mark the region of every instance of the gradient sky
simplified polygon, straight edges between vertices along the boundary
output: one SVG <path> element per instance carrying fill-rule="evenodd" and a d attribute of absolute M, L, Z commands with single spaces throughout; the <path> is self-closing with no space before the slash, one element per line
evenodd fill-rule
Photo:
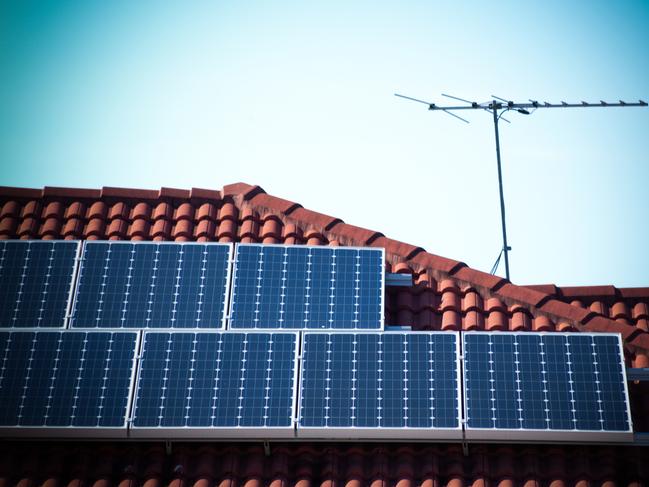
<path fill-rule="evenodd" d="M 23 186 L 218 188 L 238 180 L 260 185 L 269 193 L 443 255 L 488 272 L 502 246 L 492 118 L 481 112 L 468 113 L 469 125 L 415 103 L 393 97 L 396 92 L 439 103 L 443 92 L 484 102 L 492 94 L 513 100 L 587 101 L 649 99 L 649 1 L 348 2 L 50 1 L 8 0 L 0 3 L 0 185 Z M 512 281 L 523 284 L 649 286 L 649 108 L 539 110 L 530 117 L 510 113 L 511 125 L 500 124 Z"/>

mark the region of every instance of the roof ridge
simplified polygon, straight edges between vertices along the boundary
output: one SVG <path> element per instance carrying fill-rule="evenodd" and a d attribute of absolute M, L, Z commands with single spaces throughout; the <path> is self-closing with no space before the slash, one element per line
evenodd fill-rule
<path fill-rule="evenodd" d="M 573 286 L 558 286 L 554 284 L 533 284 L 529 285 L 524 285 L 524 287 L 567 299 L 591 298 L 595 297 L 600 298 L 636 299 L 649 298 L 649 287 L 617 287 L 613 285 L 595 285 Z"/>
<path fill-rule="evenodd" d="M 257 211 L 264 212 L 277 213 L 290 220 L 313 227 L 329 238 L 345 245 L 373 246 L 385 248 L 388 259 L 409 261 L 417 266 L 439 273 L 439 277 L 459 280 L 513 304 L 526 305 L 552 317 L 568 320 L 576 324 L 576 328 L 586 331 L 611 332 L 620 333 L 629 346 L 649 350 L 649 333 L 618 323 L 614 320 L 601 316 L 594 312 L 556 299 L 556 295 L 541 290 L 537 287 L 513 284 L 508 280 L 470 267 L 463 262 L 443 257 L 427 252 L 424 248 L 387 238 L 380 232 L 344 223 L 341 219 L 308 210 L 298 203 L 282 199 L 268 194 L 259 187 L 241 183 L 224 187 L 223 193 L 228 194 L 236 186 L 244 191 L 242 198 Z"/>

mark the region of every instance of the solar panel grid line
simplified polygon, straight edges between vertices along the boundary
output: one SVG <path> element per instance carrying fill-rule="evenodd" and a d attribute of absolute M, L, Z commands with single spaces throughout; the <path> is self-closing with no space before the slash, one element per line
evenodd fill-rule
<path fill-rule="evenodd" d="M 70 328 L 128 329 L 132 328 L 155 329 L 196 328 L 224 329 L 228 305 L 233 245 L 213 242 L 159 242 L 104 241 L 84 243 L 77 284 L 71 308 Z"/>
<path fill-rule="evenodd" d="M 33 240 L 9 240 L 0 242 L 0 328 L 65 328 L 69 313 L 70 299 L 75 277 L 79 247 L 79 241 L 53 240 L 49 241 Z"/>
<path fill-rule="evenodd" d="M 247 330 L 276 328 L 283 329 L 329 329 L 340 328 L 342 323 L 345 329 L 383 329 L 384 304 L 383 291 L 385 278 L 384 248 L 303 246 L 290 246 L 278 244 L 236 244 L 228 319 L 228 329 Z M 369 271 L 377 277 L 375 282 L 366 276 Z M 369 256 L 376 261 L 374 267 Z"/>
<path fill-rule="evenodd" d="M 294 438 L 295 392 L 297 378 L 298 334 L 294 332 L 242 332 L 201 330 L 145 331 L 137 381 L 129 436 L 135 438 L 152 438 L 182 439 L 207 437 L 216 439 L 243 438 Z"/>
<path fill-rule="evenodd" d="M 312 439 L 384 439 L 441 440 L 458 441 L 462 439 L 459 353 L 460 342 L 458 333 L 440 332 L 375 333 L 342 331 L 310 331 L 302 333 L 302 349 L 299 387 L 297 401 L 297 437 Z M 435 411 L 443 407 L 438 417 Z M 439 358 L 439 369 L 436 360 L 436 354 Z"/>
<path fill-rule="evenodd" d="M 507 441 L 522 439 L 533 441 L 632 441 L 633 436 L 622 346 L 619 334 L 598 333 L 594 334 L 583 333 L 577 334 L 513 332 L 476 332 L 462 333 L 464 356 L 464 374 L 463 387 L 466 439 L 471 440 L 498 440 Z"/>
<path fill-rule="evenodd" d="M 86 438 L 127 438 L 128 403 L 133 385 L 138 334 L 134 332 L 58 331 L 38 329 L 22 330 L 0 332 L 0 341 L 4 341 L 0 387 L 0 396 L 4 397 L 0 405 L 0 434 L 6 437 L 49 438 L 55 437 Z"/>

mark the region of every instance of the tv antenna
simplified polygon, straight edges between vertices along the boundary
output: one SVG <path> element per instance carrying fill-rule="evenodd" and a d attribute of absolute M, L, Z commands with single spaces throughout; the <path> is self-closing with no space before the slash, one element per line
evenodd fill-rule
<path fill-rule="evenodd" d="M 430 111 L 442 111 L 465 123 L 470 121 L 452 112 L 464 110 L 483 110 L 492 114 L 495 133 L 497 168 L 499 187 L 501 221 L 503 244 L 502 248 L 491 270 L 491 274 L 495 274 L 500 263 L 501 258 L 504 254 L 506 278 L 510 281 L 510 274 L 508 253 L 511 249 L 507 241 L 504 195 L 503 190 L 499 133 L 499 120 L 512 123 L 502 116 L 507 112 L 511 111 L 528 116 L 540 108 L 601 108 L 624 107 L 647 107 L 647 102 L 640 100 L 636 102 L 627 102 L 620 100 L 616 102 L 607 102 L 591 103 L 582 101 L 581 103 L 567 103 L 563 101 L 556 103 L 541 102 L 534 100 L 524 103 L 518 103 L 493 95 L 491 100 L 479 103 L 443 93 L 442 96 L 468 104 L 444 106 L 395 93 L 395 96 L 427 105 Z"/>

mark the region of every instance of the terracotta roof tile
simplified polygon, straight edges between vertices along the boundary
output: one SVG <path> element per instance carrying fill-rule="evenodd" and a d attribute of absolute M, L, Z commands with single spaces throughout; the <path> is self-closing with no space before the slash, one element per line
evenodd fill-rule
<path fill-rule="evenodd" d="M 261 209 L 268 209 L 280 215 L 288 215 L 302 206 L 294 202 L 263 193 L 260 193 L 249 199 L 252 204 Z"/>
<path fill-rule="evenodd" d="M 162 187 L 159 192 L 158 198 L 163 199 L 172 199 L 185 200 L 190 198 L 190 192 L 189 190 L 174 188 Z"/>
<path fill-rule="evenodd" d="M 227 196 L 236 196 L 240 197 L 244 202 L 252 198 L 256 195 L 261 193 L 265 193 L 261 187 L 257 186 L 250 185 L 245 183 L 236 183 L 234 184 L 227 185 L 223 187 L 222 195 Z"/>
<path fill-rule="evenodd" d="M 487 291 L 496 291 L 509 281 L 501 277 L 482 272 L 468 267 L 464 265 L 459 267 L 455 272 L 448 272 L 455 278 Z"/>
<path fill-rule="evenodd" d="M 609 286 L 573 287 L 560 288 L 553 285 L 517 286 L 502 278 L 469 268 L 464 263 L 425 252 L 422 248 L 388 238 L 378 232 L 343 223 L 340 219 L 303 208 L 299 204 L 266 194 L 259 186 L 237 183 L 218 191 L 194 188 L 190 191 L 168 188 L 158 191 L 106 187 L 101 190 L 84 190 L 61 188 L 34 190 L 7 188 L 0 190 L 0 238 L 65 238 L 163 240 L 235 241 L 323 245 L 369 245 L 386 247 L 392 272 L 411 273 L 417 286 L 406 291 L 418 295 L 410 308 L 391 311 L 390 298 L 386 307 L 387 316 L 397 320 L 408 320 L 415 328 L 447 325 L 457 321 L 463 329 L 497 325 L 505 330 L 529 326 L 564 330 L 577 330 L 599 316 L 605 320 L 595 322 L 599 328 L 624 332 L 637 346 L 649 339 L 635 334 L 645 332 L 649 326 L 649 288 L 619 289 Z M 443 298 L 444 289 L 449 285 L 460 299 L 460 308 L 438 308 L 452 298 Z M 483 304 L 491 298 L 503 300 L 503 308 L 489 320 L 490 312 Z M 420 296 L 420 286 L 433 290 L 437 308 Z M 517 314 L 517 304 L 527 317 Z"/>
<path fill-rule="evenodd" d="M 34 199 L 38 199 L 42 197 L 42 190 L 29 188 L 22 188 L 14 187 L 0 186 L 0 193 L 6 198 L 19 198 Z"/>
<path fill-rule="evenodd" d="M 192 188 L 190 191 L 190 199 L 195 200 L 199 200 L 203 201 L 208 200 L 219 201 L 222 199 L 221 192 L 217 190 L 206 189 L 198 188 Z"/>
<path fill-rule="evenodd" d="M 94 199 L 99 198 L 101 194 L 101 190 L 93 189 L 63 188 L 65 187 L 50 187 L 46 186 L 43 189 L 41 194 L 43 198 L 51 198 L 60 197 L 71 198 Z"/>
<path fill-rule="evenodd" d="M 146 200 L 154 200 L 158 198 L 159 192 L 154 190 L 133 189 L 110 187 L 102 187 L 100 197 L 110 199 L 114 198 L 121 199 Z"/>
<path fill-rule="evenodd" d="M 341 219 L 320 213 L 300 207 L 293 211 L 290 216 L 291 221 L 304 225 L 312 226 L 316 228 L 320 228 L 324 231 L 330 231 L 336 224 L 343 223 Z"/>
<path fill-rule="evenodd" d="M 343 223 L 341 219 L 302 208 L 299 204 L 266 194 L 260 187 L 237 182 L 218 191 L 198 189 L 189 191 L 163 188 L 159 191 L 116 188 L 93 190 L 50 188 L 42 190 L 0 188 L 0 238 L 58 238 L 233 241 L 325 245 L 385 246 L 391 271 L 413 275 L 414 287 L 386 289 L 386 323 L 406 324 L 420 330 L 495 329 L 501 330 L 570 331 L 586 330 L 622 332 L 627 344 L 628 360 L 636 366 L 649 366 L 649 288 L 618 289 L 611 286 L 571 287 L 563 288 L 552 285 L 521 286 L 471 268 L 462 262 L 430 254 L 420 247 L 393 240 L 380 233 Z M 623 472 L 619 485 L 632 485 L 632 481 L 647 478 L 647 467 L 637 458 L 646 458 L 647 449 L 619 447 L 612 451 L 591 447 L 571 448 L 472 446 L 467 458 L 457 446 L 412 445 L 312 444 L 272 445 L 270 458 L 259 445 L 186 444 L 168 456 L 158 444 L 83 445 L 73 441 L 61 447 L 28 443 L 7 446 L 5 441 L 0 476 L 14 484 L 37 485 L 52 481 L 59 487 L 79 482 L 100 487 L 106 482 L 123 487 L 133 487 L 134 483 L 149 487 L 230 485 L 229 483 L 283 486 L 294 485 L 459 485 L 573 485 L 589 471 L 589 481 L 615 478 L 616 472 Z M 643 415 L 649 405 L 649 391 L 632 389 L 636 424 L 649 426 Z M 10 459 L 28 447 L 31 454 L 23 455 L 32 465 Z M 600 457 L 614 460 L 600 463 Z"/>

